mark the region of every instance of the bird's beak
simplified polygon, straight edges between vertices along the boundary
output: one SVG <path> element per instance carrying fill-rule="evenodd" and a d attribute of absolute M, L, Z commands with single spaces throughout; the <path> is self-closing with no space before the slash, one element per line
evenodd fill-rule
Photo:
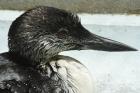
<path fill-rule="evenodd" d="M 113 51 L 119 51 L 117 52 L 122 51 L 137 51 L 137 49 L 135 49 L 129 46 L 119 42 L 109 39 L 103 37 L 90 33 L 89 37 L 86 37 L 86 38 L 82 44 L 82 48 L 80 49 L 84 50 L 91 49 L 95 50 L 108 51 L 112 52 Z"/>

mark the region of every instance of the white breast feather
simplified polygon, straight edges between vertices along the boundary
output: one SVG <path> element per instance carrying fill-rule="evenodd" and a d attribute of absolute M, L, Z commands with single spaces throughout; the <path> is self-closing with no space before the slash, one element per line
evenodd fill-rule
<path fill-rule="evenodd" d="M 59 73 L 59 78 L 60 78 L 64 81 L 63 84 L 64 82 L 64 87 L 68 88 L 69 92 L 67 93 L 94 93 L 93 90 L 94 92 L 94 87 L 93 80 L 89 72 L 85 66 L 79 62 L 78 62 L 74 60 L 69 60 L 62 59 L 55 61 L 51 61 L 50 64 L 55 72 L 57 72 L 58 75 Z M 59 68 L 56 68 L 58 67 L 59 65 Z M 57 67 L 56 66 L 57 64 Z"/>

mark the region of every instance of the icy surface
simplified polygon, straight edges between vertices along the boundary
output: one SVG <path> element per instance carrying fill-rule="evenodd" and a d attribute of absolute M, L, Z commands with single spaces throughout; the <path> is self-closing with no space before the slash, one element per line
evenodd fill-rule
<path fill-rule="evenodd" d="M 91 73 L 95 81 L 95 93 L 139 93 L 140 91 L 140 53 L 139 51 L 135 52 L 107 52 L 95 51 L 92 50 L 88 51 L 71 51 L 60 53 L 66 55 L 73 57 L 77 59 L 87 66 Z M 94 15 L 80 14 L 81 20 L 85 27 L 91 31 L 92 32 L 102 36 L 122 42 L 136 48 L 140 50 L 140 23 L 139 18 L 140 20 L 140 16 L 133 15 L 129 16 L 125 15 L 97 15 L 99 14 Z M 7 51 L 8 51 L 7 44 L 7 35 L 9 27 L 11 23 L 17 16 L 21 15 L 22 12 L 2 11 L 0 11 L 0 53 Z"/>
<path fill-rule="evenodd" d="M 81 18 L 82 23 L 86 24 L 90 24 L 103 25 L 112 25 L 127 26 L 140 26 L 140 21 L 137 20 L 140 20 L 140 16 L 136 15 L 116 15 L 106 14 L 108 15 L 100 14 L 96 14 L 92 15 L 86 14 L 81 14 L 79 15 Z"/>
<path fill-rule="evenodd" d="M 18 11 L 4 10 L 0 10 L 0 20 L 8 21 L 12 21 L 22 14 L 24 11 Z"/>

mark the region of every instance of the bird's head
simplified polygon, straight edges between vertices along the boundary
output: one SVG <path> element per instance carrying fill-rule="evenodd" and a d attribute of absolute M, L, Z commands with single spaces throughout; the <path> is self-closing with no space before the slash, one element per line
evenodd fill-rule
<path fill-rule="evenodd" d="M 108 39 L 94 34 L 90 32 L 82 26 L 82 25 L 77 15 L 60 9 L 49 7 L 41 6 L 43 7 L 39 7 L 29 10 L 15 20 L 12 24 L 9 31 L 9 46 L 10 52 L 14 52 L 25 57 L 35 61 L 45 60 L 56 55 L 60 52 L 70 50 L 85 50 L 90 49 L 94 50 L 111 51 L 135 51 L 137 50 L 133 48 L 119 42 Z"/>

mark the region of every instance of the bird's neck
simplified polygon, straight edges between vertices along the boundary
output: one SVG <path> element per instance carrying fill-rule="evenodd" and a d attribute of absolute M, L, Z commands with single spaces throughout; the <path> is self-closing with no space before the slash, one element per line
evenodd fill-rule
<path fill-rule="evenodd" d="M 14 61 L 18 64 L 22 64 L 23 66 L 26 65 L 27 67 L 27 65 L 31 67 L 33 67 L 38 70 L 44 73 L 45 69 L 46 71 L 46 66 L 49 61 L 53 59 L 52 58 L 58 54 L 58 52 L 57 51 L 53 52 L 52 49 L 43 49 L 41 51 L 41 49 L 37 51 L 39 52 L 31 51 L 32 52 L 28 51 L 28 53 L 23 54 L 25 53 L 13 52 L 10 51 L 10 53 L 9 51 L 10 55 L 12 55 L 12 60 L 15 59 L 17 59 Z"/>
<path fill-rule="evenodd" d="M 29 60 L 28 63 L 29 65 L 30 63 L 32 67 L 33 65 L 36 69 L 40 68 L 38 69 L 44 69 L 46 64 L 55 56 L 58 55 L 59 52 L 62 52 L 63 48 L 61 46 L 58 42 L 55 42 L 58 40 L 54 40 L 58 38 L 54 38 L 47 36 L 44 38 L 45 37 L 40 37 L 36 39 L 31 38 L 30 40 L 25 41 L 25 40 L 22 42 L 16 42 L 18 43 L 10 41 L 9 41 L 10 43 L 9 44 L 10 52 L 19 56 L 25 59 Z M 26 61 L 25 63 L 27 63 Z"/>

